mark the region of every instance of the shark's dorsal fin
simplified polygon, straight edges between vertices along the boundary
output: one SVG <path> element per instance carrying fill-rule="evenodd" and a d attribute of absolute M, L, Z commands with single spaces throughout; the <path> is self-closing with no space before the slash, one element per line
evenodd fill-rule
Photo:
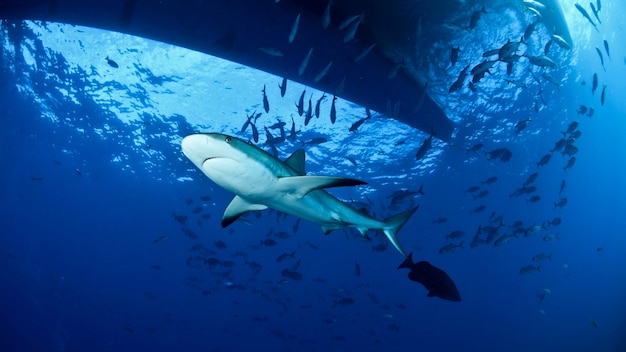
<path fill-rule="evenodd" d="M 303 197 L 312 191 L 326 188 L 346 186 L 353 186 L 366 184 L 366 182 L 354 179 L 348 178 L 329 176 L 291 176 L 278 179 L 277 185 L 278 189 L 285 193 L 295 195 L 298 199 Z"/>
<path fill-rule="evenodd" d="M 257 204 L 251 203 L 244 199 L 238 196 L 235 196 L 226 209 L 223 215 L 221 226 L 224 228 L 231 224 L 235 221 L 242 215 L 247 212 L 252 211 L 256 211 L 263 210 L 269 208 L 265 205 L 261 204 Z"/>
<path fill-rule="evenodd" d="M 305 171 L 305 151 L 302 149 L 298 149 L 289 156 L 284 162 L 296 171 L 301 175 L 303 176 L 306 174 Z"/>

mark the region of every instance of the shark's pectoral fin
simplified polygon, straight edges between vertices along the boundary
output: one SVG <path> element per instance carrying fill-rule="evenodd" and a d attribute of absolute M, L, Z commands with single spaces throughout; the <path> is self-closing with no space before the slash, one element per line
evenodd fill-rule
<path fill-rule="evenodd" d="M 335 230 L 341 229 L 345 227 L 343 224 L 337 224 L 333 225 L 322 225 L 322 228 L 324 235 L 328 235 L 331 232 Z"/>
<path fill-rule="evenodd" d="M 310 192 L 315 190 L 334 187 L 349 186 L 353 186 L 366 184 L 366 182 L 359 180 L 348 178 L 328 176 L 291 176 L 289 177 L 284 177 L 279 179 L 277 183 L 278 189 L 285 193 L 294 195 L 298 198 L 302 198 Z"/>
<path fill-rule="evenodd" d="M 301 175 L 304 176 L 305 174 L 305 151 L 302 149 L 298 149 L 288 157 L 284 162 L 295 170 Z"/>
<path fill-rule="evenodd" d="M 235 221 L 242 215 L 247 212 L 252 211 L 256 211 L 263 210 L 269 208 L 265 205 L 261 204 L 257 204 L 251 203 L 244 199 L 238 196 L 235 196 L 226 209 L 223 215 L 221 226 L 224 228 L 231 224 Z"/>

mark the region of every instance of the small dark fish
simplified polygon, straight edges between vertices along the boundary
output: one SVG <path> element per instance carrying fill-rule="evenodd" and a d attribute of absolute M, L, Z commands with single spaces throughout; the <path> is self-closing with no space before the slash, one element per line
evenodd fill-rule
<path fill-rule="evenodd" d="M 187 220 L 187 216 L 183 215 L 178 215 L 174 213 L 173 216 L 174 220 L 178 222 L 184 226 Z"/>
<path fill-rule="evenodd" d="M 551 159 L 551 154 L 548 153 L 541 158 L 539 162 L 537 162 L 537 166 L 544 166 L 548 164 L 548 163 Z"/>
<path fill-rule="evenodd" d="M 595 8 L 594 4 L 590 2 L 590 7 L 592 11 L 592 12 L 596 18 L 598 22 L 599 23 L 601 24 L 602 23 L 600 19 L 598 14 L 598 10 Z"/>
<path fill-rule="evenodd" d="M 363 118 L 362 118 L 354 123 L 353 123 L 349 129 L 350 132 L 354 132 L 358 130 L 358 129 L 364 122 L 370 118 L 371 117 L 367 116 Z"/>
<path fill-rule="evenodd" d="M 548 254 L 542 253 L 540 253 L 532 257 L 532 259 L 533 262 L 539 262 L 547 260 L 552 260 L 552 253 Z"/>
<path fill-rule="evenodd" d="M 312 100 L 312 93 L 308 103 L 308 109 L 306 112 L 304 125 L 307 126 L 312 118 L 313 117 Z"/>
<path fill-rule="evenodd" d="M 470 19 L 469 28 L 471 30 L 475 28 L 480 18 L 481 14 L 487 14 L 485 7 L 483 6 L 481 9 L 473 12 Z"/>
<path fill-rule="evenodd" d="M 554 203 L 554 208 L 563 208 L 568 203 L 568 199 L 566 198 L 562 198 L 558 200 L 560 201 Z"/>
<path fill-rule="evenodd" d="M 535 267 L 531 265 L 529 265 L 520 269 L 519 274 L 527 274 L 535 271 L 540 272 L 541 266 L 542 265 Z"/>
<path fill-rule="evenodd" d="M 261 241 L 260 240 L 260 244 L 270 247 L 271 247 L 277 244 L 277 242 L 271 239 L 268 238 Z"/>
<path fill-rule="evenodd" d="M 560 187 L 559 194 L 560 196 L 564 190 L 566 186 L 566 180 L 562 180 Z"/>
<path fill-rule="evenodd" d="M 592 84 L 592 95 L 595 95 L 595 92 L 597 88 L 598 84 L 598 78 L 597 73 L 594 73 Z"/>
<path fill-rule="evenodd" d="M 542 198 L 538 195 L 534 195 L 532 196 L 526 200 L 527 202 L 532 203 L 536 203 L 540 201 L 541 199 Z"/>
<path fill-rule="evenodd" d="M 355 300 L 349 297 L 344 297 L 335 302 L 334 300 L 334 306 L 338 305 L 343 306 L 349 306 L 355 303 Z"/>
<path fill-rule="evenodd" d="M 432 147 L 432 142 L 434 135 L 435 134 L 431 134 L 422 144 L 416 153 L 416 160 L 418 160 L 418 161 L 424 157 Z"/>
<path fill-rule="evenodd" d="M 427 297 L 436 297 L 455 302 L 461 302 L 461 297 L 455 284 L 449 276 L 442 270 L 425 261 L 414 263 L 412 257 L 412 253 L 410 253 L 404 261 L 400 265 L 397 269 L 408 268 L 410 271 L 408 278 L 423 285 L 428 291 Z"/>
<path fill-rule="evenodd" d="M 259 135 L 258 130 L 255 124 L 253 123 L 250 124 L 250 125 L 252 129 L 253 139 L 256 142 L 254 143 L 258 143 L 259 139 Z"/>
<path fill-rule="evenodd" d="M 470 66 L 471 65 L 467 65 L 460 73 L 457 79 L 456 80 L 449 89 L 449 93 L 451 93 L 458 90 L 462 88 L 465 80 L 467 76 L 467 72 Z"/>
<path fill-rule="evenodd" d="M 290 253 L 284 253 L 279 256 L 276 258 L 276 262 L 282 262 L 288 258 L 294 258 L 295 256 L 295 251 L 294 251 Z"/>
<path fill-rule="evenodd" d="M 303 278 L 302 274 L 296 271 L 291 270 L 287 269 L 283 269 L 281 273 L 282 276 L 286 277 L 295 281 L 299 281 Z"/>
<path fill-rule="evenodd" d="M 493 176 L 481 181 L 481 184 L 485 184 L 490 185 L 496 182 L 497 182 L 498 178 L 499 177 Z"/>
<path fill-rule="evenodd" d="M 167 235 L 162 235 L 157 238 L 152 240 L 154 244 L 156 244 L 160 242 L 169 238 Z"/>
<path fill-rule="evenodd" d="M 603 85 L 603 89 L 601 95 L 601 105 L 604 105 L 605 99 L 605 92 L 607 85 Z"/>
<path fill-rule="evenodd" d="M 532 119 L 528 118 L 517 122 L 514 127 L 515 129 L 515 134 L 516 136 L 524 130 L 527 126 L 528 122 L 532 121 L 530 120 Z"/>
<path fill-rule="evenodd" d="M 573 155 L 568 161 L 567 165 L 563 168 L 564 171 L 568 171 L 567 170 L 572 168 L 574 165 L 576 161 L 576 159 Z"/>
<path fill-rule="evenodd" d="M 318 118 L 319 118 L 320 114 L 320 106 L 321 102 L 326 98 L 326 96 L 324 92 L 323 94 L 317 101 L 315 107 L 315 117 Z"/>
<path fill-rule="evenodd" d="M 530 175 L 529 175 L 527 179 L 523 184 L 524 187 L 530 186 L 536 180 L 538 176 L 538 173 L 536 172 Z"/>
<path fill-rule="evenodd" d="M 594 111 L 595 112 L 593 107 L 589 107 L 587 115 L 590 118 L 594 115 Z"/>
<path fill-rule="evenodd" d="M 320 144 L 324 143 L 328 141 L 326 138 L 322 137 L 317 137 L 319 138 L 314 138 L 309 140 L 302 143 L 302 145 L 313 145 Z"/>
<path fill-rule="evenodd" d="M 597 52 L 600 59 L 601 64 L 604 70 L 605 72 L 606 70 L 606 69 L 604 65 L 604 61 L 602 51 L 597 47 L 595 48 Z"/>
<path fill-rule="evenodd" d="M 480 192 L 480 193 L 475 196 L 474 195 L 474 200 L 476 200 L 484 198 L 489 195 L 490 192 L 486 190 L 484 190 Z"/>
<path fill-rule="evenodd" d="M 266 88 L 265 84 L 262 91 L 263 95 L 263 106 L 266 113 L 269 113 L 270 108 L 268 99 L 266 93 Z"/>
<path fill-rule="evenodd" d="M 578 128 L 579 124 L 577 121 L 572 121 L 568 126 L 568 128 L 564 134 L 570 134 L 572 133 Z"/>
<path fill-rule="evenodd" d="M 304 112 L 304 97 L 306 92 L 306 88 L 305 88 L 302 93 L 300 97 L 297 105 L 298 113 L 299 116 L 303 116 Z"/>
<path fill-rule="evenodd" d="M 463 245 L 463 241 L 462 241 L 458 244 L 450 243 L 444 246 L 439 250 L 439 254 L 443 254 L 452 253 L 456 251 L 456 250 L 460 248 L 464 248 Z"/>
<path fill-rule="evenodd" d="M 567 144 L 564 149 L 562 153 L 563 155 L 567 155 L 571 157 L 578 153 L 579 149 L 575 145 L 571 144 Z"/>
<path fill-rule="evenodd" d="M 295 122 L 292 116 L 292 124 L 290 132 L 289 139 L 294 140 L 296 139 L 297 135 L 296 127 L 295 126 Z"/>
<path fill-rule="evenodd" d="M 499 148 L 488 152 L 486 152 L 488 160 L 490 161 L 495 159 L 499 159 L 503 162 L 508 162 L 512 157 L 512 153 L 509 149 L 505 148 Z"/>
<path fill-rule="evenodd" d="M 458 60 L 459 57 L 460 47 L 457 46 L 456 48 L 454 47 L 451 48 L 450 59 L 452 66 L 454 66 Z"/>
<path fill-rule="evenodd" d="M 474 208 L 474 209 L 470 211 L 470 214 L 474 214 L 479 213 L 485 210 L 486 208 L 486 206 L 484 205 L 480 205 Z"/>
<path fill-rule="evenodd" d="M 199 239 L 199 237 L 196 233 L 189 229 L 184 229 L 183 231 L 184 235 L 191 239 L 195 240 Z"/>
<path fill-rule="evenodd" d="M 524 33 L 523 38 L 526 42 L 530 37 L 532 33 L 533 33 L 536 26 L 539 21 L 540 20 L 537 20 L 529 24 Z"/>
<path fill-rule="evenodd" d="M 192 213 L 197 214 L 201 213 L 203 209 L 202 205 L 197 207 L 192 210 Z"/>
<path fill-rule="evenodd" d="M 446 235 L 446 238 L 447 240 L 458 239 L 464 236 L 465 232 L 460 230 L 455 230 L 454 232 L 453 230 L 450 234 Z"/>
<path fill-rule="evenodd" d="M 285 97 L 284 96 L 286 92 L 287 84 L 287 78 L 285 77 L 283 77 L 282 84 L 279 84 L 280 91 L 281 97 Z"/>
<path fill-rule="evenodd" d="M 595 29 L 599 32 L 599 31 L 596 25 L 591 18 L 587 12 L 582 6 L 577 3 L 576 2 L 575 6 L 578 10 L 592 25 Z"/>
<path fill-rule="evenodd" d="M 113 60 L 111 60 L 107 55 L 106 60 L 108 64 L 109 65 L 114 68 L 119 68 L 119 65 Z"/>
<path fill-rule="evenodd" d="M 554 217 L 552 221 L 548 221 L 548 224 L 551 226 L 557 226 L 561 224 L 562 222 L 561 218 L 557 217 Z"/>
<path fill-rule="evenodd" d="M 479 143 L 474 145 L 470 148 L 466 149 L 467 152 L 476 152 L 480 151 L 483 147 L 484 145 L 481 143 Z"/>
<path fill-rule="evenodd" d="M 220 240 L 214 242 L 214 246 L 219 249 L 226 249 L 227 247 L 226 243 Z"/>
<path fill-rule="evenodd" d="M 360 266 L 358 263 L 355 263 L 355 274 L 356 276 L 360 276 L 361 275 L 361 271 Z"/>
<path fill-rule="evenodd" d="M 334 94 L 333 96 L 333 100 L 332 100 L 330 116 L 331 122 L 333 125 L 336 121 L 336 113 L 335 102 L 337 99 L 337 98 Z"/>
<path fill-rule="evenodd" d="M 447 218 L 443 217 L 439 218 L 438 218 L 434 220 L 433 219 L 433 224 L 442 224 L 447 222 Z"/>
<path fill-rule="evenodd" d="M 467 193 L 472 193 L 477 191 L 481 188 L 478 186 L 472 186 L 470 187 L 463 192 Z"/>

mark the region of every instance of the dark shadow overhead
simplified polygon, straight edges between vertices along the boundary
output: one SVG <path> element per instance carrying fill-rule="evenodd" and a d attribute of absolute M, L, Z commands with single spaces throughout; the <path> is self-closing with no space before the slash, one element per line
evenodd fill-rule
<path fill-rule="evenodd" d="M 445 141 L 451 137 L 453 125 L 441 108 L 426 94 L 422 84 L 418 82 L 419 71 L 412 64 L 411 55 L 419 55 L 418 32 L 428 36 L 437 35 L 429 29 L 436 29 L 446 20 L 445 15 L 459 10 L 457 2 L 434 0 L 333 0 L 330 9 L 330 22 L 325 30 L 323 26 L 328 0 L 174 0 L 4 0 L 0 6 L 0 18 L 18 20 L 43 20 L 81 25 L 126 33 L 164 42 L 203 52 L 265 71 L 341 97 L 391 117 Z M 542 20 L 571 43 L 571 38 L 557 0 L 542 0 L 550 10 L 544 11 Z M 505 3 L 496 1 L 474 1 L 475 5 Z M 338 28 L 349 18 L 357 18 L 343 29 Z"/>

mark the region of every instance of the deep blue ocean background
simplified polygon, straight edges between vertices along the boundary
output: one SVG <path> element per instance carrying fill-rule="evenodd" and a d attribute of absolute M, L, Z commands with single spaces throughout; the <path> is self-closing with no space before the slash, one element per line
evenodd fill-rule
<path fill-rule="evenodd" d="M 528 71 L 537 69 L 524 60 L 515 73 L 530 86 L 523 89 L 505 83 L 504 66 L 480 82 L 480 91 L 446 92 L 464 64 L 478 61 L 483 49 L 519 35 L 526 25 L 521 22 L 480 45 L 468 33 L 458 64 L 448 68 L 448 46 L 434 46 L 429 60 L 440 65 L 432 70 L 429 93 L 455 122 L 456 131 L 450 142 L 435 141 L 424 159 L 417 161 L 414 154 L 428 135 L 376 113 L 354 133 L 348 128 L 365 115 L 365 108 L 338 99 L 338 123 L 329 123 L 330 99 L 323 101 L 321 117 L 305 127 L 294 106 L 304 87 L 291 81 L 283 99 L 277 86 L 281 78 L 196 52 L 117 33 L 53 23 L 2 21 L 0 99 L 0 350 L 5 351 L 270 351 L 467 351 L 626 351 L 626 124 L 626 49 L 618 4 L 605 3 L 601 31 L 596 33 L 569 3 L 565 8 L 575 42 L 571 52 L 553 47 L 551 56 L 561 64 L 550 73 L 561 83 L 535 82 Z M 380 233 L 364 241 L 355 230 L 336 231 L 325 237 L 319 226 L 271 211 L 250 214 L 226 229 L 220 228 L 221 215 L 233 196 L 207 179 L 180 152 L 180 139 L 194 132 L 221 132 L 251 141 L 251 130 L 240 131 L 247 114 L 263 110 L 261 87 L 266 84 L 271 110 L 256 121 L 261 134 L 258 146 L 269 151 L 262 126 L 295 120 L 299 138 L 278 145 L 280 159 L 303 147 L 307 152 L 307 173 L 356 177 L 369 184 L 330 192 L 381 219 L 419 204 L 419 210 L 399 233 L 399 240 L 416 260 L 425 260 L 446 271 L 455 282 L 463 299 L 460 303 L 427 297 L 424 287 L 407 279 L 408 270 L 395 270 L 403 259 Z M 500 247 L 485 243 L 469 246 L 479 226 L 497 226 L 502 216 L 499 236 L 544 223 L 538 234 L 517 237 Z M 569 158 L 556 151 L 546 166 L 536 165 L 575 120 L 579 123 L 575 166 L 564 171 Z M 531 195 L 509 197 L 535 171 L 538 203 L 527 202 Z M 507 147 L 513 155 L 509 162 L 487 159 L 485 152 Z M 417 190 L 422 184 L 425 195 L 391 201 L 396 190 Z M 607 39 L 612 53 L 601 67 L 596 51 Z M 438 254 L 443 245 L 464 242 L 454 253 Z M 515 135 L 515 123 L 531 117 L 526 129 Z M 302 274 L 301 281 L 281 275 L 286 268 Z M 595 108 L 592 118 L 577 112 L 581 105 Z M 465 232 L 462 238 L 447 241 L 446 236 L 457 229 Z M 598 92 L 590 93 L 593 73 L 599 76 Z M 541 266 L 540 271 L 519 274 L 526 265 Z M 551 259 L 534 263 L 533 256 L 551 253 Z M 493 18 L 480 25 L 503 27 Z M 278 262 L 280 254 L 295 252 L 294 256 Z M 307 88 L 314 101 L 323 93 Z M 338 304 L 343 297 L 354 299 L 354 304 Z M 603 85 L 607 86 L 604 104 L 599 100 Z M 477 152 L 467 151 L 480 142 L 485 146 Z M 565 207 L 554 207 L 561 198 L 568 198 Z M 315 138 L 327 138 L 320 144 L 305 143 Z M 119 64 L 118 69 L 107 64 L 106 56 Z M 260 243 L 269 238 L 277 243 L 271 247 Z M 481 199 L 475 196 L 484 189 L 490 192 Z M 545 29 L 536 34 L 545 43 Z"/>

